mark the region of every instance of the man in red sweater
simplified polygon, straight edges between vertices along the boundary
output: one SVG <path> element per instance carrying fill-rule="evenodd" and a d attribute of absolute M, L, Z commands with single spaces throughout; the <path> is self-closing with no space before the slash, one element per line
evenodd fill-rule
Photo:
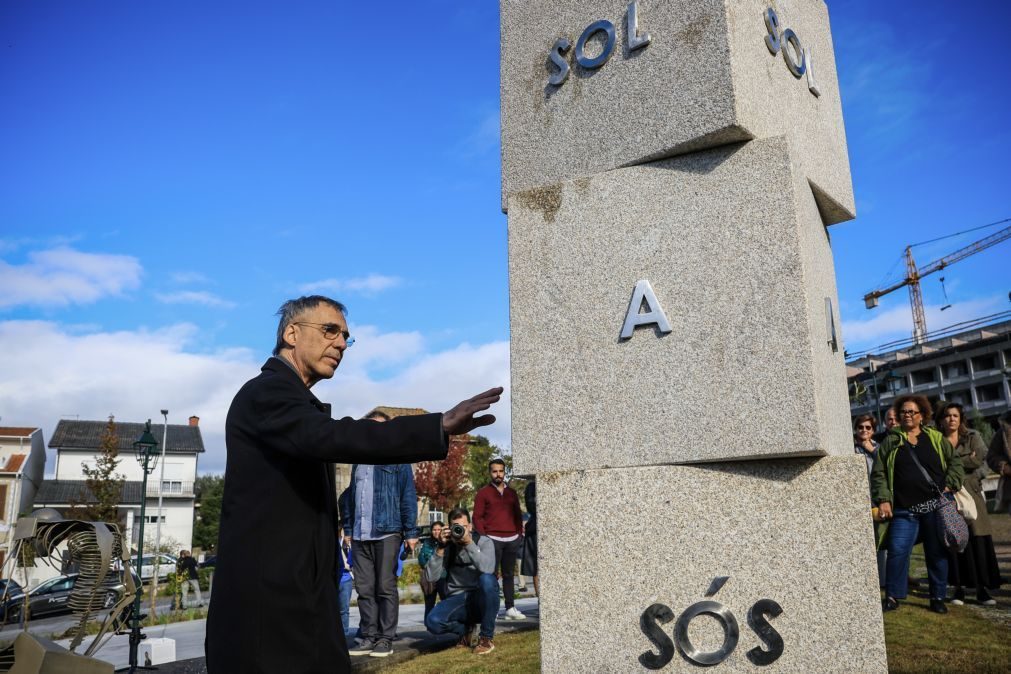
<path fill-rule="evenodd" d="M 527 617 L 514 606 L 514 584 L 515 564 L 519 553 L 523 546 L 523 526 L 518 494 L 505 482 L 505 463 L 500 459 L 493 459 L 489 465 L 491 482 L 476 493 L 474 508 L 473 526 L 480 534 L 493 540 L 496 558 L 496 568 L 500 569 L 505 603 L 505 619 L 521 620 Z"/>

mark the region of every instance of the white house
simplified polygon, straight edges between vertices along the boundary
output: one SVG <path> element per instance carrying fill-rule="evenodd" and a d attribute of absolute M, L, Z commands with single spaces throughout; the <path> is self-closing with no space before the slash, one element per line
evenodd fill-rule
<path fill-rule="evenodd" d="M 45 447 L 41 429 L 28 427 L 0 427 L 0 567 L 6 559 L 9 549 L 9 539 L 19 515 L 31 513 L 36 494 L 43 480 L 45 464 Z"/>
<path fill-rule="evenodd" d="M 141 499 L 145 500 L 145 548 L 154 540 L 157 521 L 161 518 L 161 542 L 173 541 L 181 548 L 190 549 L 192 542 L 195 498 L 194 491 L 199 453 L 205 452 L 199 425 L 199 417 L 191 416 L 188 425 L 168 425 L 165 453 L 164 467 L 159 463 L 148 477 L 146 494 L 142 494 L 143 470 L 132 445 L 144 431 L 144 423 L 115 423 L 120 461 L 116 470 L 126 478 L 120 503 L 120 512 L 130 538 L 131 548 L 136 549 L 139 533 Z M 55 479 L 44 481 L 35 500 L 35 508 L 53 507 L 64 511 L 74 501 L 85 502 L 94 498 L 86 488 L 84 466 L 94 466 L 108 421 L 60 420 L 48 446 L 57 451 Z M 159 444 L 157 451 L 161 454 L 165 425 L 152 423 L 151 431 Z M 162 508 L 158 509 L 159 491 L 162 497 Z"/>

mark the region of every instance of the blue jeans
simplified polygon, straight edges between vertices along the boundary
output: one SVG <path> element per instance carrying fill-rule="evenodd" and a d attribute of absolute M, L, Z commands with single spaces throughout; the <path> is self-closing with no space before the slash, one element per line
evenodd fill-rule
<path fill-rule="evenodd" d="M 456 593 L 439 602 L 428 615 L 425 620 L 425 625 L 429 632 L 436 635 L 450 633 L 462 637 L 467 634 L 467 626 L 480 623 L 479 636 L 493 638 L 496 617 L 500 603 L 498 583 L 495 574 L 481 574 L 479 578 L 479 587 L 474 590 Z"/>
<path fill-rule="evenodd" d="M 917 538 L 918 533 L 922 527 L 922 539 L 928 574 L 930 599 L 945 600 L 947 592 L 948 562 L 947 553 L 939 536 L 937 511 L 927 514 L 917 514 L 905 509 L 896 509 L 889 525 L 887 548 L 887 566 L 886 595 L 896 599 L 903 599 L 907 597 L 909 564 L 910 555 Z"/>
<path fill-rule="evenodd" d="M 342 629 L 346 636 L 349 631 L 349 621 L 350 603 L 353 586 L 353 581 L 350 576 L 340 581 L 338 598 L 340 615 L 342 624 Z"/>

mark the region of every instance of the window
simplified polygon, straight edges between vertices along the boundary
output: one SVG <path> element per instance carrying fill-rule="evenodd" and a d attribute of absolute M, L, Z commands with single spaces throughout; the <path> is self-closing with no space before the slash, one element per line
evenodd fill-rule
<path fill-rule="evenodd" d="M 437 521 L 442 522 L 446 522 L 443 512 L 431 510 L 429 513 L 429 525 Z"/>
<path fill-rule="evenodd" d="M 929 368 L 911 372 L 912 382 L 913 386 L 918 386 L 936 382 L 936 372 L 935 368 Z"/>
<path fill-rule="evenodd" d="M 964 406 L 971 406 L 972 404 L 970 392 L 967 390 L 962 390 L 958 391 L 946 391 L 947 400 L 951 402 L 960 404 Z"/>
<path fill-rule="evenodd" d="M 156 524 L 160 521 L 162 524 L 166 524 L 166 519 L 165 515 L 157 516 L 159 515 L 145 515 L 145 524 Z"/>
<path fill-rule="evenodd" d="M 182 482 L 180 481 L 166 480 L 162 482 L 162 491 L 165 493 L 182 493 Z"/>
<path fill-rule="evenodd" d="M 976 387 L 977 398 L 980 403 L 984 403 L 1000 401 L 1004 399 L 1002 387 L 1002 382 L 995 383 Z"/>
<path fill-rule="evenodd" d="M 967 366 L 965 361 L 956 361 L 958 362 L 949 363 L 943 366 L 944 368 L 944 379 L 950 379 L 965 376 L 968 374 Z"/>
<path fill-rule="evenodd" d="M 971 358 L 973 371 L 977 373 L 997 369 L 996 354 L 986 354 Z"/>

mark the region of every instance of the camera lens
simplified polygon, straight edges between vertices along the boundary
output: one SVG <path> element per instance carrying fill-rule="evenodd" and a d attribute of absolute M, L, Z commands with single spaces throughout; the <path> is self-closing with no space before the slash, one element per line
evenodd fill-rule
<path fill-rule="evenodd" d="M 466 530 L 464 526 L 460 524 L 453 524 L 451 527 L 451 534 L 454 538 L 459 539 L 465 536 Z"/>

